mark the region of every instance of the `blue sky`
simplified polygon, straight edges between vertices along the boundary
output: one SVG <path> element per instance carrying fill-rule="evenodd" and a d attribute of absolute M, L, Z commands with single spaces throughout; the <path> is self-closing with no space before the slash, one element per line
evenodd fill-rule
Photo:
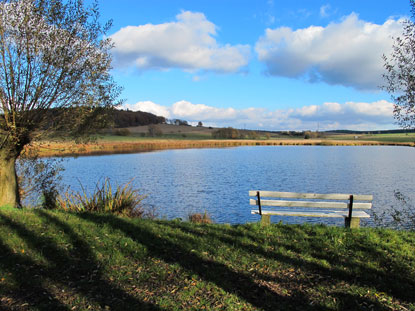
<path fill-rule="evenodd" d="M 389 95 L 378 88 L 382 83 L 382 54 L 389 55 L 395 37 L 401 33 L 401 21 L 410 14 L 409 0 L 381 1 L 349 1 L 207 0 L 159 0 L 145 1 L 123 0 L 99 0 L 102 21 L 113 19 L 113 26 L 108 34 L 115 42 L 113 72 L 116 81 L 124 88 L 122 96 L 126 100 L 124 108 L 147 111 L 171 118 L 179 118 L 194 122 L 202 121 L 205 125 L 274 130 L 312 130 L 347 129 L 367 130 L 396 128 L 392 115 L 393 107 Z"/>

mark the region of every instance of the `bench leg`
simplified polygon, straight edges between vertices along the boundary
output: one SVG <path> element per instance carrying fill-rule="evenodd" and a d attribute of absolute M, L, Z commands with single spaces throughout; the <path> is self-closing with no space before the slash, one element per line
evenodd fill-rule
<path fill-rule="evenodd" d="M 352 218 L 346 217 L 345 220 L 345 227 L 348 228 L 359 228 L 360 226 L 360 218 L 356 217 L 350 217 Z"/>
<path fill-rule="evenodd" d="M 261 215 L 261 225 L 266 226 L 271 224 L 270 217 L 270 215 Z"/>

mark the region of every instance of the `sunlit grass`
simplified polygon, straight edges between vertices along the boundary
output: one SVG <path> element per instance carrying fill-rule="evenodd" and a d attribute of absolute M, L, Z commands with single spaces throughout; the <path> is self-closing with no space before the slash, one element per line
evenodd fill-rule
<path fill-rule="evenodd" d="M 0 308 L 22 310 L 279 310 L 415 310 L 415 255 L 413 251 L 415 232 L 365 228 L 353 230 L 337 227 L 275 224 L 267 227 L 251 224 L 237 226 L 213 224 L 196 224 L 188 222 L 122 218 L 107 214 L 93 213 L 68 213 L 57 211 L 31 210 L 0 209 Z"/>

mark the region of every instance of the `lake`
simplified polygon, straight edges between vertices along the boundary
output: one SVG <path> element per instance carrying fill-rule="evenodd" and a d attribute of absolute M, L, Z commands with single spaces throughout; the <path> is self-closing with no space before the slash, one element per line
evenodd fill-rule
<path fill-rule="evenodd" d="M 63 182 L 75 190 L 80 190 L 80 182 L 89 192 L 93 190 L 98 180 L 109 177 L 113 185 L 132 181 L 132 185 L 148 196 L 144 202 L 145 206 L 154 206 L 159 217 L 170 219 L 179 218 L 186 219 L 190 213 L 202 213 L 206 211 L 215 222 L 232 224 L 259 221 L 259 216 L 250 214 L 248 190 L 270 190 L 294 192 L 373 194 L 373 209 L 378 211 L 398 203 L 394 198 L 394 189 L 408 195 L 412 195 L 415 175 L 415 149 L 407 147 L 371 146 L 256 146 L 245 147 L 210 149 L 193 149 L 171 150 L 131 154 L 122 154 L 68 158 L 64 162 Z M 343 225 L 343 219 L 288 217 L 276 217 L 271 220 L 276 222 L 281 220 L 285 223 L 319 222 L 328 224 Z M 362 220 L 362 225 L 373 225 L 373 219 Z"/>

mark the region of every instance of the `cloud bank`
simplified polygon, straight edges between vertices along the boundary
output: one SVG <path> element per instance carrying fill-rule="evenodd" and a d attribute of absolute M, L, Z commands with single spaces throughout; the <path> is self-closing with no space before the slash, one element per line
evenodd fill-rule
<path fill-rule="evenodd" d="M 190 71 L 197 71 L 201 70 L 225 73 L 235 72 L 247 65 L 250 55 L 250 45 L 241 45 L 219 44 L 215 38 L 217 29 L 216 25 L 209 21 L 204 14 L 185 11 L 176 16 L 176 21 L 157 25 L 149 24 L 137 26 L 126 26 L 111 36 L 115 46 L 114 50 L 115 66 L 120 67 L 129 67 L 133 66 L 141 70 L 152 69 L 166 69 L 177 68 Z"/>
<path fill-rule="evenodd" d="M 402 32 L 402 19 L 398 20 L 390 19 L 381 25 L 371 23 L 360 20 L 357 14 L 353 13 L 338 23 L 330 23 L 327 27 L 313 26 L 303 29 L 293 30 L 287 27 L 282 27 L 275 29 L 266 29 L 265 34 L 257 41 L 255 49 L 259 58 L 266 66 L 266 71 L 269 75 L 293 78 L 305 78 L 311 82 L 321 81 L 333 85 L 342 85 L 362 89 L 373 90 L 378 88 L 382 83 L 383 64 L 382 55 L 390 53 L 393 42 L 392 37 L 398 37 Z M 325 8 L 322 13 L 327 13 Z"/>
<path fill-rule="evenodd" d="M 212 107 L 207 105 L 195 104 L 184 100 L 175 103 L 170 106 L 164 106 L 156 104 L 152 102 L 141 102 L 131 105 L 125 105 L 126 108 L 135 111 L 139 110 L 149 112 L 169 118 L 177 118 L 186 120 L 194 123 L 201 121 L 206 125 L 218 126 L 222 127 L 227 126 L 232 126 L 238 128 L 256 129 L 277 130 L 316 130 L 318 126 L 320 130 L 332 130 L 339 129 L 362 130 L 391 129 L 393 122 L 393 103 L 383 100 L 370 103 L 359 102 L 333 103 L 324 103 L 321 105 L 311 105 L 295 109 L 277 110 L 273 111 L 262 108 L 249 108 L 245 109 L 223 108 Z"/>

